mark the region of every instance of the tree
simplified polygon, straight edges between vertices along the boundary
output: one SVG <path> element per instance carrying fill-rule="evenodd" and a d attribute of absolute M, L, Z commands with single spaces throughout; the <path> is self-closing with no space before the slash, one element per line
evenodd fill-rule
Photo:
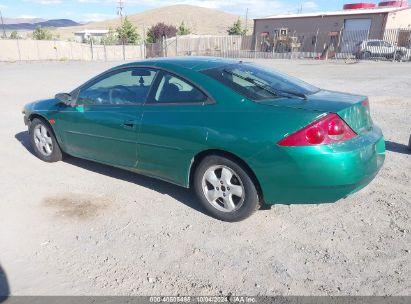
<path fill-rule="evenodd" d="M 191 29 L 187 26 L 185 24 L 183 20 L 178 29 L 178 35 L 187 35 L 191 34 Z"/>
<path fill-rule="evenodd" d="M 140 39 L 140 37 L 135 26 L 129 21 L 127 17 L 124 20 L 122 25 L 116 29 L 116 32 L 120 41 L 124 43 L 128 43 L 133 44 L 137 43 Z"/>
<path fill-rule="evenodd" d="M 162 40 L 164 36 L 168 38 L 176 36 L 177 32 L 177 28 L 175 26 L 171 25 L 167 25 L 161 22 L 149 28 L 147 35 L 147 42 L 152 43 L 158 42 Z"/>
<path fill-rule="evenodd" d="M 33 39 L 38 40 L 50 40 L 52 39 L 52 35 L 50 31 L 49 30 L 45 28 L 37 27 L 34 31 L 32 35 Z"/>
<path fill-rule="evenodd" d="M 114 45 L 118 44 L 119 40 L 119 38 L 117 34 L 116 30 L 110 27 L 109 30 L 109 31 L 103 38 L 102 36 L 101 43 L 103 44 L 110 45 Z"/>
<path fill-rule="evenodd" d="M 18 32 L 16 31 L 12 31 L 10 34 L 10 39 L 19 39 Z"/>
<path fill-rule="evenodd" d="M 227 33 L 230 35 L 245 35 L 247 30 L 242 28 L 242 24 L 240 19 L 237 19 L 229 29 L 228 27 Z"/>

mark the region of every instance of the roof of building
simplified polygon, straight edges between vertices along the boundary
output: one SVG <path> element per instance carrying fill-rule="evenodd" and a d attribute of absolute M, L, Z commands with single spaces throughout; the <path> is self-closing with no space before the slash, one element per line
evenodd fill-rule
<path fill-rule="evenodd" d="M 90 30 L 86 29 L 86 30 L 75 32 L 75 34 L 106 34 L 110 31 L 108 30 Z"/>
<path fill-rule="evenodd" d="M 282 19 L 293 18 L 316 17 L 334 16 L 347 15 L 354 15 L 369 14 L 373 14 L 390 13 L 403 10 L 411 9 L 411 5 L 407 7 L 386 7 L 382 8 L 360 9 L 356 9 L 336 11 L 322 12 L 311 13 L 297 14 L 289 14 L 277 15 L 269 16 L 261 18 L 257 18 L 254 20 L 267 19 Z"/>

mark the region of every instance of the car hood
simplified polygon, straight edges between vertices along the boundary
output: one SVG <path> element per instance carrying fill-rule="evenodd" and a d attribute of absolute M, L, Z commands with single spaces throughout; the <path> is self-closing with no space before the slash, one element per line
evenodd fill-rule
<path fill-rule="evenodd" d="M 53 99 L 46 99 L 40 100 L 27 104 L 26 103 L 25 109 L 29 110 L 30 111 L 35 111 L 54 110 L 57 106 L 58 102 L 56 99 L 52 98 Z"/>

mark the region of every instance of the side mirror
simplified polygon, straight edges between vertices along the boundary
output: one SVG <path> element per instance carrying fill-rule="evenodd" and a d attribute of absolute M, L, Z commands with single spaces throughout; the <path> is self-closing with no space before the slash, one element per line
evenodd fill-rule
<path fill-rule="evenodd" d="M 71 95 L 67 93 L 59 93 L 55 95 L 55 99 L 57 99 L 59 103 L 60 103 L 64 104 L 68 106 L 73 106 L 73 99 Z"/>

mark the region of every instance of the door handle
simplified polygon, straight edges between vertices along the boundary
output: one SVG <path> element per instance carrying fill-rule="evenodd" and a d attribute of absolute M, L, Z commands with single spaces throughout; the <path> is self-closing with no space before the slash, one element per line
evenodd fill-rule
<path fill-rule="evenodd" d="M 135 124 L 135 122 L 133 121 L 125 121 L 122 125 L 123 127 L 130 128 L 134 128 Z"/>

